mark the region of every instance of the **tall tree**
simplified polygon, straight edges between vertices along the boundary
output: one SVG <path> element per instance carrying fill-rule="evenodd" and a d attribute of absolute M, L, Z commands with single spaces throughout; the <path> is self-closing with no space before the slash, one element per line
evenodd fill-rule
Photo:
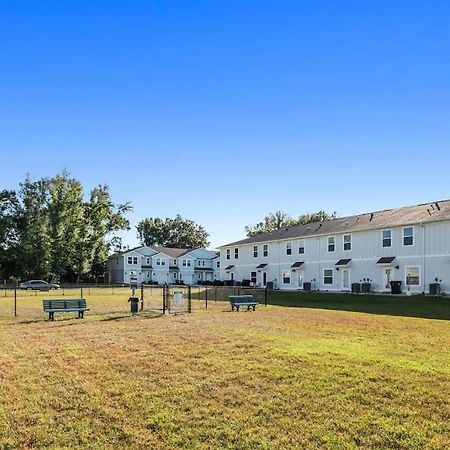
<path fill-rule="evenodd" d="M 189 219 L 184 219 L 178 214 L 174 219 L 170 218 L 163 219 L 159 218 L 148 218 L 141 221 L 137 226 L 138 237 L 143 245 L 179 248 L 194 248 L 207 247 L 210 243 L 208 240 L 209 235 L 202 226 Z"/>
<path fill-rule="evenodd" d="M 273 213 L 269 213 L 263 220 L 255 225 L 248 225 L 244 227 L 248 237 L 256 236 L 265 233 L 271 232 L 278 229 L 287 228 L 297 225 L 328 220 L 336 218 L 336 211 L 331 214 L 321 210 L 317 212 L 302 214 L 298 219 L 294 219 L 282 211 L 277 211 Z"/>
<path fill-rule="evenodd" d="M 18 235 L 19 203 L 15 191 L 2 190 L 4 191 L 0 191 L 0 279 L 4 279 L 12 275 L 17 272 L 18 263 L 17 250 Z"/>

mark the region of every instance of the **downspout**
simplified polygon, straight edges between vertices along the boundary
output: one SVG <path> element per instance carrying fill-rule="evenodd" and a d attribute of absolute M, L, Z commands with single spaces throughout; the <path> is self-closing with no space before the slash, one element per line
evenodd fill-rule
<path fill-rule="evenodd" d="M 426 283 L 426 272 L 425 268 L 426 262 L 425 253 L 426 249 L 425 236 L 425 225 L 422 223 L 420 223 L 421 226 L 423 231 L 422 236 L 423 240 L 422 245 L 423 249 L 422 256 L 422 268 L 423 274 L 422 272 L 423 288 L 423 293 L 427 292 L 426 291 L 426 287 L 425 289 Z"/>

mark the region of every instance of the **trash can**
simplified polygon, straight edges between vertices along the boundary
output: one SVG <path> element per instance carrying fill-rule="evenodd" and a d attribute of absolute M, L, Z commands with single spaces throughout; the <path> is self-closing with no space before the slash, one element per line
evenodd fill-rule
<path fill-rule="evenodd" d="M 402 293 L 401 288 L 401 281 L 390 281 L 391 293 L 392 294 L 400 294 Z"/>
<path fill-rule="evenodd" d="M 361 283 L 352 283 L 351 288 L 351 292 L 354 293 L 360 293 L 361 291 Z"/>
<path fill-rule="evenodd" d="M 128 301 L 130 304 L 130 311 L 133 315 L 134 314 L 138 313 L 138 310 L 139 298 L 135 297 L 130 297 Z"/>
<path fill-rule="evenodd" d="M 303 290 L 306 291 L 311 291 L 311 282 L 304 282 L 303 285 Z"/>
<path fill-rule="evenodd" d="M 267 289 L 274 289 L 274 283 L 272 281 L 268 281 L 266 284 Z"/>
<path fill-rule="evenodd" d="M 440 287 L 440 283 L 431 283 L 429 286 L 429 291 L 430 295 L 434 295 L 436 296 L 440 295 L 441 290 Z"/>
<path fill-rule="evenodd" d="M 369 282 L 363 282 L 361 285 L 361 289 L 362 293 L 370 293 L 371 289 L 371 283 Z"/>

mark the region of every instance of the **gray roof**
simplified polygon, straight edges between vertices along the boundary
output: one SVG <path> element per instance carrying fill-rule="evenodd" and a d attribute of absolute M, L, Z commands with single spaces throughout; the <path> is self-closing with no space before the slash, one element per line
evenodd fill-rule
<path fill-rule="evenodd" d="M 221 247 L 264 242 L 322 235 L 330 235 L 342 233 L 362 231 L 431 222 L 450 220 L 450 199 L 441 201 L 394 209 L 386 210 L 346 217 L 338 218 L 321 222 L 315 222 L 311 223 L 278 230 L 245 239 L 221 246 Z"/>

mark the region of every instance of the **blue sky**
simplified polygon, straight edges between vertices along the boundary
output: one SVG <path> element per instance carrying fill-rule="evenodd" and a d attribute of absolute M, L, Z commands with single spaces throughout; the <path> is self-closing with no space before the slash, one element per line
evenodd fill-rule
<path fill-rule="evenodd" d="M 449 198 L 450 134 L 450 4 L 446 1 L 283 1 L 251 0 L 167 1 L 0 1 L 0 188 L 16 188 L 28 171 L 33 177 L 50 176 L 66 168 L 88 188 L 100 183 L 109 183 L 116 202 L 133 202 L 132 225 L 147 216 L 171 217 L 179 213 L 202 224 L 210 234 L 213 247 L 242 238 L 245 224 L 254 223 L 267 213 L 281 208 L 293 216 L 321 209 L 344 215 Z M 125 236 L 130 245 L 137 243 L 134 229 Z"/>

